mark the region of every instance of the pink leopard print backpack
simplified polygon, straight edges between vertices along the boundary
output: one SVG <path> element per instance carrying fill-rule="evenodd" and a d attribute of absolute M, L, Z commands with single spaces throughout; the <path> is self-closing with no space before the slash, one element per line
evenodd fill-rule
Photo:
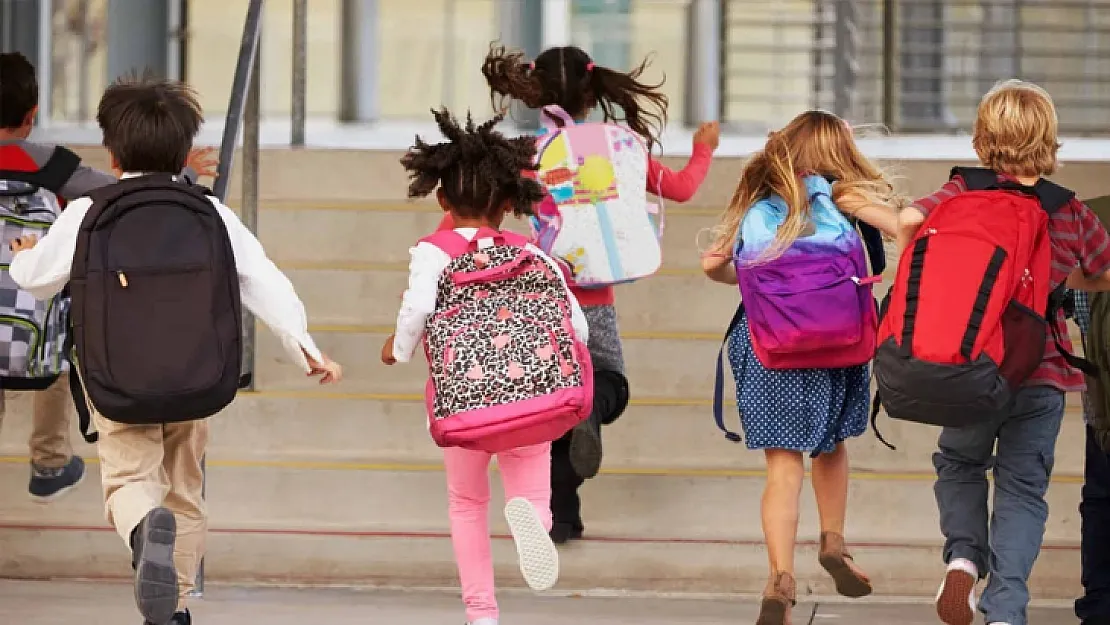
<path fill-rule="evenodd" d="M 519 235 L 482 228 L 471 242 L 453 230 L 443 230 L 421 240 L 445 251 L 452 259 L 440 278 L 435 313 L 428 318 L 425 330 L 425 348 L 431 372 L 425 393 L 432 437 L 440 447 L 459 447 L 495 453 L 557 439 L 589 415 L 592 403 L 592 367 L 586 345 L 577 339 L 571 323 L 571 309 L 566 289 L 549 262 L 527 249 L 527 239 Z"/>

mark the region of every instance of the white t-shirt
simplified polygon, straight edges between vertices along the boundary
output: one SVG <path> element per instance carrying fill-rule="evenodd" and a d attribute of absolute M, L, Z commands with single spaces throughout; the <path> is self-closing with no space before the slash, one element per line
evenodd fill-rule
<path fill-rule="evenodd" d="M 451 257 L 438 247 L 426 242 L 420 242 L 410 249 L 411 260 L 408 287 L 404 293 L 397 321 L 392 356 L 399 362 L 408 362 L 422 339 L 427 318 L 435 312 L 439 278 L 451 261 Z M 550 264 L 566 290 L 571 308 L 571 321 L 577 337 L 583 342 L 588 341 L 588 324 L 575 297 L 570 291 L 557 264 L 537 247 L 527 244 L 527 249 Z M 478 232 L 478 228 L 457 228 L 453 231 L 472 241 Z"/>

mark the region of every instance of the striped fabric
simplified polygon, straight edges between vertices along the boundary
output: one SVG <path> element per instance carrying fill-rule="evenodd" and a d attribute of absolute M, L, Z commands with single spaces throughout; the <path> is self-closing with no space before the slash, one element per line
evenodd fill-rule
<path fill-rule="evenodd" d="M 1087 275 L 1094 276 L 1110 271 L 1110 238 L 1096 215 L 1080 201 L 1073 199 L 1069 204 L 1052 214 L 1049 225 L 1053 254 L 1050 278 L 1053 287 L 1063 283 L 1074 268 L 1080 266 Z M 1086 388 L 1083 373 L 1069 366 L 1059 353 L 1051 334 L 1047 340 L 1044 361 L 1028 381 L 1028 385 L 1047 385 L 1066 392 L 1081 391 Z M 967 191 L 967 187 L 962 177 L 956 176 L 934 193 L 912 204 L 926 216 L 944 201 Z M 1053 321 L 1063 339 L 1062 344 L 1069 352 L 1073 351 L 1062 309 Z M 1000 173 L 999 181 L 1013 180 Z"/>

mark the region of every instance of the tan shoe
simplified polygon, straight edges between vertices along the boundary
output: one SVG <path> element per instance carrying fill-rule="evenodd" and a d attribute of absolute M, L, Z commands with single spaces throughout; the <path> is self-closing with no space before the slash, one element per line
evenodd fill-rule
<path fill-rule="evenodd" d="M 846 548 L 843 536 L 834 532 L 823 532 L 820 538 L 819 562 L 834 580 L 837 592 L 841 595 L 852 598 L 858 598 L 866 596 L 872 593 L 873 589 L 869 578 L 853 566 L 854 560 Z"/>
<path fill-rule="evenodd" d="M 790 573 L 780 572 L 772 575 L 763 594 L 760 611 L 755 625 L 789 625 L 791 608 L 796 604 L 796 583 L 794 578 Z"/>

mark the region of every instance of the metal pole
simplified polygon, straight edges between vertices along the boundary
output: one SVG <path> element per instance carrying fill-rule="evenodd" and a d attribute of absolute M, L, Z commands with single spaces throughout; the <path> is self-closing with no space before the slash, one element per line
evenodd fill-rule
<path fill-rule="evenodd" d="M 690 26 L 687 46 L 688 50 L 687 54 L 691 61 L 688 82 L 689 105 L 686 115 L 688 124 L 692 125 L 702 122 L 718 120 L 721 114 L 720 107 L 720 94 L 722 77 L 721 66 L 722 47 L 720 38 L 721 24 L 722 0 L 694 0 L 689 7 Z"/>
<path fill-rule="evenodd" d="M 896 7 L 895 0 L 883 0 L 882 19 L 882 123 L 887 131 L 893 130 L 896 124 L 895 111 L 896 49 L 895 51 L 896 39 L 895 35 L 896 21 L 895 11 Z"/>
<path fill-rule="evenodd" d="M 185 80 L 182 70 L 183 62 L 183 48 L 185 36 L 183 25 L 183 16 L 185 8 L 180 0 L 168 0 L 167 17 L 166 66 L 166 77 L 175 80 Z"/>
<path fill-rule="evenodd" d="M 543 0 L 541 8 L 541 43 L 543 49 L 560 46 L 566 46 L 571 44 L 571 5 L 570 0 Z"/>
<path fill-rule="evenodd" d="M 230 174 L 237 142 L 240 122 L 244 122 L 243 222 L 252 232 L 256 231 L 258 190 L 257 183 L 260 97 L 259 90 L 259 60 L 258 49 L 264 0 L 251 0 L 246 16 L 244 28 L 221 145 L 214 194 L 225 203 L 230 181 Z M 254 346 L 254 321 L 247 314 L 244 326 L 244 370 L 250 371 L 253 366 Z M 202 596 L 204 591 L 204 579 L 205 559 L 201 560 L 193 596 Z M 201 496 L 206 496 L 207 473 L 205 456 L 202 460 L 202 471 L 205 477 Z"/>
<path fill-rule="evenodd" d="M 37 122 L 40 127 L 49 126 L 52 118 L 53 56 L 52 52 L 53 34 L 53 0 L 40 0 L 39 4 L 38 27 L 38 48 L 37 52 L 38 60 L 37 66 L 39 85 L 40 83 Z"/>
<path fill-rule="evenodd" d="M 77 26 L 79 30 L 78 45 L 79 49 L 78 72 L 77 120 L 83 122 L 89 119 L 88 109 L 89 89 L 89 65 L 91 53 L 91 43 L 89 33 L 88 0 L 80 0 L 78 4 L 78 13 Z M 115 80 L 118 76 L 110 76 L 110 80 Z"/>
<path fill-rule="evenodd" d="M 244 224 L 251 232 L 257 232 L 257 216 L 259 191 L 260 95 L 260 57 L 256 54 L 248 93 L 243 121 L 243 164 L 241 217 Z M 255 346 L 255 325 L 253 317 L 245 314 L 243 347 L 244 355 L 242 371 L 253 371 Z M 254 379 L 252 375 L 249 390 L 254 390 Z"/>
<path fill-rule="evenodd" d="M 454 103 L 455 90 L 454 71 L 456 66 L 455 47 L 456 9 L 457 9 L 455 0 L 445 0 L 446 4 L 444 13 L 443 32 L 442 39 L 444 43 L 444 58 L 442 82 L 442 101 L 450 108 Z"/>
<path fill-rule="evenodd" d="M 857 52 L 858 48 L 858 33 L 856 9 L 852 0 L 839 0 L 835 7 L 835 36 L 836 56 L 835 54 L 834 113 L 843 118 L 849 118 L 854 112 L 854 104 L 858 72 Z"/>
<path fill-rule="evenodd" d="M 305 145 L 306 91 L 307 22 L 308 17 L 307 0 L 294 0 L 293 7 L 293 38 L 292 83 L 292 120 L 291 145 L 299 147 Z"/>
<path fill-rule="evenodd" d="M 233 80 L 232 89 L 219 153 L 218 174 L 213 190 L 217 197 L 222 201 L 226 201 L 230 180 L 230 174 L 238 141 L 238 134 L 246 103 L 248 86 L 256 63 L 261 27 L 261 20 L 264 2 L 260 0 L 251 0 L 246 17 L 238 60 Z"/>
<path fill-rule="evenodd" d="M 13 48 L 13 33 L 14 23 L 12 4 L 13 0 L 0 0 L 0 52 L 10 52 Z"/>
<path fill-rule="evenodd" d="M 345 121 L 372 121 L 377 117 L 378 55 L 377 45 L 378 33 L 378 9 L 377 0 L 342 0 L 342 79 L 340 120 Z"/>

